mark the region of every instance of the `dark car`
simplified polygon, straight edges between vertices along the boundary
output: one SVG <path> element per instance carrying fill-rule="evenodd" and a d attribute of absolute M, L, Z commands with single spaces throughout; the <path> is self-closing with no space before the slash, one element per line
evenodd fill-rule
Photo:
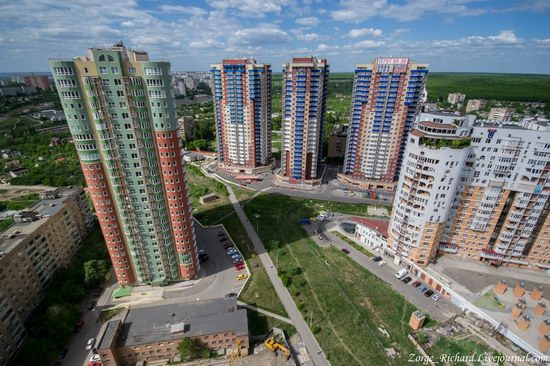
<path fill-rule="evenodd" d="M 375 262 L 378 262 L 382 260 L 382 258 L 383 257 L 377 256 L 371 259 Z"/>
<path fill-rule="evenodd" d="M 208 255 L 202 255 L 204 256 L 199 256 L 199 262 L 202 263 L 208 260 L 209 259 Z"/>
<path fill-rule="evenodd" d="M 433 290 L 429 290 L 425 292 L 424 295 L 424 296 L 429 297 L 431 297 L 434 293 L 434 291 Z"/>
<path fill-rule="evenodd" d="M 222 242 L 224 242 L 228 240 L 228 238 L 226 237 L 224 237 L 219 240 Z"/>
<path fill-rule="evenodd" d="M 235 293 L 229 293 L 225 295 L 226 298 L 235 297 L 238 295 Z"/>
<path fill-rule="evenodd" d="M 87 309 L 89 310 L 93 310 L 95 306 L 96 302 L 95 304 L 95 301 L 90 301 L 86 306 Z"/>
<path fill-rule="evenodd" d="M 221 230 L 219 231 L 218 232 L 218 236 L 222 236 L 225 235 L 225 232 Z"/>
<path fill-rule="evenodd" d="M 349 254 L 350 252 L 348 249 L 344 248 L 343 248 L 340 250 L 346 254 Z"/>
<path fill-rule="evenodd" d="M 416 281 L 412 283 L 412 286 L 415 287 L 415 288 L 420 286 L 421 284 L 421 282 L 420 281 Z"/>
<path fill-rule="evenodd" d="M 405 277 L 403 280 L 402 278 L 402 282 L 406 284 L 410 282 L 412 279 L 410 276 Z"/>
<path fill-rule="evenodd" d="M 227 249 L 234 248 L 234 246 L 230 243 L 226 243 L 225 245 L 224 243 L 224 249 L 229 250 Z"/>
<path fill-rule="evenodd" d="M 95 297 L 99 297 L 101 294 L 103 289 L 100 287 L 98 288 L 93 292 L 93 296 Z"/>
<path fill-rule="evenodd" d="M 58 359 L 60 360 L 64 359 L 68 352 L 68 350 L 69 349 L 65 348 L 59 353 Z"/>
<path fill-rule="evenodd" d="M 85 324 L 84 320 L 79 320 L 76 324 L 74 328 L 74 333 L 76 333 L 80 332 L 80 331 L 84 325 Z"/>

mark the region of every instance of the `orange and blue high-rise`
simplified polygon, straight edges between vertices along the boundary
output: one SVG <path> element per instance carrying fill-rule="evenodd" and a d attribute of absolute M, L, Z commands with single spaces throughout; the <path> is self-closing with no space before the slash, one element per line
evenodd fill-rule
<path fill-rule="evenodd" d="M 420 98 L 424 90 L 428 71 L 428 64 L 418 64 L 407 58 L 377 58 L 372 64 L 360 64 L 356 66 L 352 99 L 352 105 L 343 172 L 338 178 L 342 181 L 365 188 L 393 190 L 399 177 L 400 168 L 408 135 L 420 111 Z"/>

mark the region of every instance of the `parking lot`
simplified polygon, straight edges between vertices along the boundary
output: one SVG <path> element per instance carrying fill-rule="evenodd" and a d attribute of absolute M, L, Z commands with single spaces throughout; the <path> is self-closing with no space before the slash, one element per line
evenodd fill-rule
<path fill-rule="evenodd" d="M 444 298 L 434 301 L 431 297 L 426 297 L 419 289 L 424 283 L 417 287 L 412 287 L 413 283 L 419 279 L 409 274 L 403 277 L 411 276 L 411 281 L 406 284 L 394 276 L 401 268 L 394 265 L 391 259 L 384 257 L 381 259 L 387 263 L 380 268 L 379 263 L 368 257 L 350 245 L 341 240 L 330 232 L 332 230 L 337 230 L 338 223 L 345 219 L 346 215 L 336 216 L 336 215 L 322 221 L 315 221 L 308 225 L 304 225 L 305 229 L 320 246 L 327 246 L 331 245 L 346 251 L 348 256 L 366 269 L 389 284 L 409 301 L 437 321 L 443 321 L 460 312 L 460 309 Z M 432 290 L 428 286 L 428 290 Z M 313 234 L 316 232 L 320 234 Z"/>

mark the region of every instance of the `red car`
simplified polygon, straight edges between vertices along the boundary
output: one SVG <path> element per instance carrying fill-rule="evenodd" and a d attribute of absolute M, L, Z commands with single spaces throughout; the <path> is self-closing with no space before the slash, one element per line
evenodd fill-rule
<path fill-rule="evenodd" d="M 240 261 L 233 264 L 234 267 L 238 267 L 244 265 L 242 261 Z"/>
<path fill-rule="evenodd" d="M 420 281 L 416 281 L 412 283 L 412 286 L 416 288 L 420 286 L 421 284 L 421 282 Z"/>
<path fill-rule="evenodd" d="M 240 265 L 236 267 L 235 266 L 236 271 L 239 271 L 245 269 L 245 266 L 244 265 Z"/>
<path fill-rule="evenodd" d="M 344 254 L 349 254 L 350 252 L 348 249 L 344 248 L 340 249 L 342 250 L 342 252 L 346 253 Z"/>

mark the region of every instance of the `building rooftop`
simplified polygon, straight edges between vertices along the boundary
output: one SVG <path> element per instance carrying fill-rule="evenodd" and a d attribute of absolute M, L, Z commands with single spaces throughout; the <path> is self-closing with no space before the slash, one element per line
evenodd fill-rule
<path fill-rule="evenodd" d="M 339 136 L 343 137 L 347 136 L 348 132 L 349 125 L 341 124 L 339 125 L 335 125 L 332 130 L 331 133 L 331 135 Z"/>
<path fill-rule="evenodd" d="M 248 335 L 248 328 L 246 310 L 237 308 L 236 298 L 222 298 L 218 299 L 187 303 L 181 303 L 133 309 L 129 310 L 122 326 L 121 332 L 116 347 L 126 347 L 154 342 L 165 341 L 182 338 L 182 332 L 185 337 L 194 337 L 224 332 L 235 331 L 237 336 Z M 103 338 L 101 343 L 99 349 L 103 344 Z"/>
<path fill-rule="evenodd" d="M 51 216 L 55 215 L 59 210 L 63 208 L 67 199 L 73 194 L 77 192 L 80 188 L 60 188 L 51 193 L 48 199 L 43 199 L 27 209 L 21 211 L 14 216 L 16 222 L 1 233 L 0 234 L 0 259 L 3 254 L 8 253 L 19 245 L 27 236 L 31 234 L 41 226 L 47 222 Z"/>
<path fill-rule="evenodd" d="M 355 221 L 357 223 L 370 228 L 377 231 L 378 232 L 387 239 L 388 235 L 389 221 L 384 220 L 366 219 L 368 218 L 358 217 L 351 217 L 351 220 Z"/>

